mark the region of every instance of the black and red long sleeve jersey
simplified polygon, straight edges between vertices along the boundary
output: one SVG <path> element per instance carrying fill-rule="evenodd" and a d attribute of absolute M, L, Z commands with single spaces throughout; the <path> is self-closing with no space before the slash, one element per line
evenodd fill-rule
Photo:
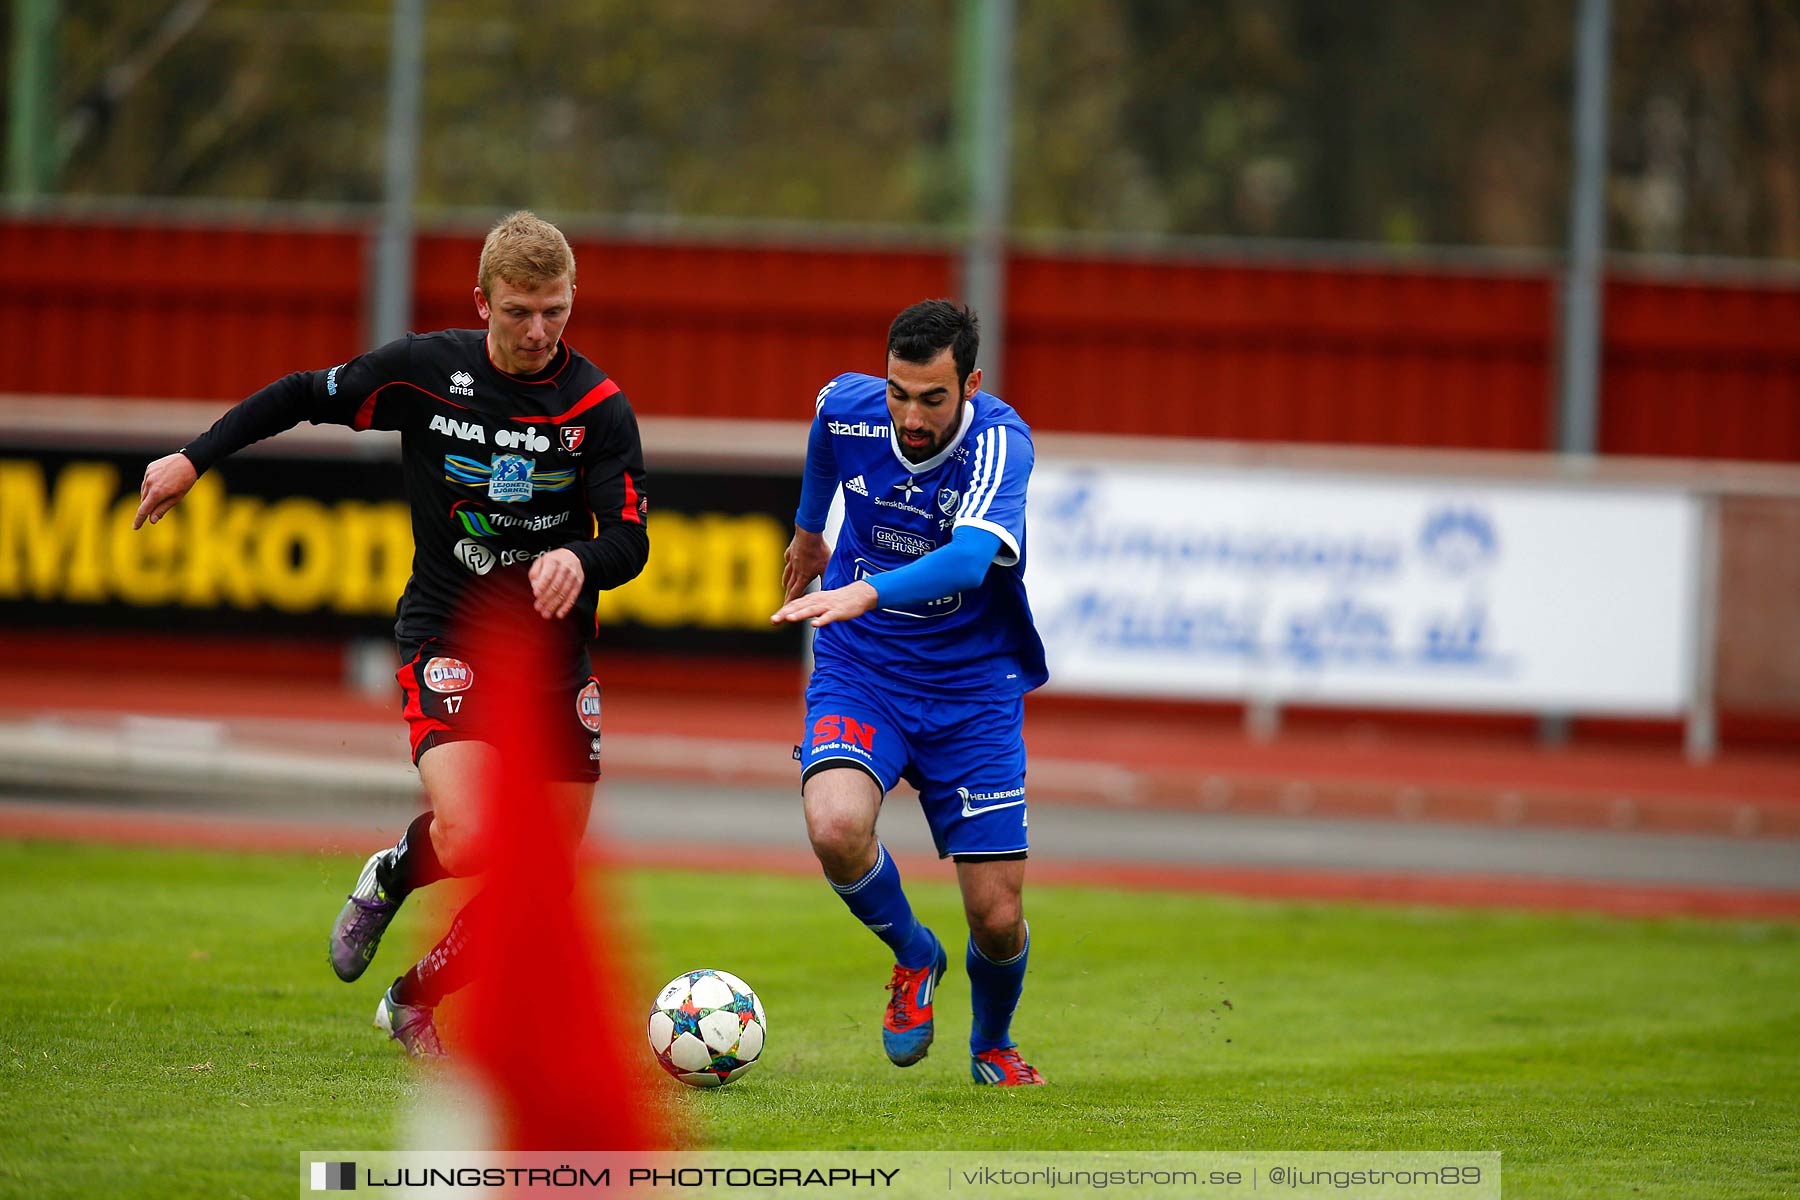
<path fill-rule="evenodd" d="M 405 336 L 333 368 L 290 374 L 250 396 L 181 450 L 201 472 L 239 449 L 307 420 L 401 433 L 403 479 L 411 511 L 414 552 L 412 575 L 397 608 L 396 635 L 403 642 L 456 636 L 473 580 L 485 580 L 483 612 L 496 599 L 512 619 L 534 619 L 527 573 L 532 560 L 559 547 L 571 550 L 586 568 L 583 591 L 558 632 L 582 646 L 594 634 L 596 593 L 629 582 L 648 560 L 646 477 L 635 415 L 619 385 L 564 341 L 546 370 L 529 377 L 509 375 L 491 364 L 482 329 Z"/>

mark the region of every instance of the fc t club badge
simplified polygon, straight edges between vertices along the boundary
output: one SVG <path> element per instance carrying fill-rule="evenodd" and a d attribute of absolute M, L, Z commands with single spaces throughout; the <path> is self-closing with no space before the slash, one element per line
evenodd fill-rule
<path fill-rule="evenodd" d="M 559 435 L 563 448 L 570 453 L 574 453 L 582 443 L 585 437 L 586 430 L 585 426 L 561 426 L 559 430 Z"/>

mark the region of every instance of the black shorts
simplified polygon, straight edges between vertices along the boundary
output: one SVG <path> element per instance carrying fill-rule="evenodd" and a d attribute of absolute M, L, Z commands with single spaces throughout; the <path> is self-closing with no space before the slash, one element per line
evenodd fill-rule
<path fill-rule="evenodd" d="M 439 638 L 398 643 L 403 664 L 398 670 L 414 765 L 430 746 L 453 741 L 487 741 L 489 714 L 483 709 L 480 682 L 485 667 Z M 557 686 L 545 709 L 558 714 L 546 734 L 551 744 L 549 777 L 560 780 L 591 781 L 600 777 L 601 725 L 601 690 L 582 651 L 579 663 L 570 665 L 569 678 L 586 678 L 579 684 Z"/>

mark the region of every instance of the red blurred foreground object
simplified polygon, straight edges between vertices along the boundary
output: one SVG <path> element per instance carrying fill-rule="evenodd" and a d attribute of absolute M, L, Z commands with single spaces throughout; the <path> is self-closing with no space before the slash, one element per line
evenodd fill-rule
<path fill-rule="evenodd" d="M 541 686 L 550 676 L 545 624 L 528 615 L 496 636 L 493 622 L 468 638 L 480 661 L 507 664 L 484 679 L 495 720 L 491 738 L 499 751 L 484 787 L 484 835 L 490 854 L 484 889 L 491 902 L 471 948 L 477 956 L 459 1041 L 489 1095 L 502 1149 L 518 1151 L 649 1150 L 669 1144 L 649 1112 L 647 1085 L 653 1082 L 639 1029 L 626 1018 L 637 1013 L 617 958 L 618 938 L 585 900 L 574 869 L 567 814 L 556 811 L 556 791 L 568 792 L 569 783 L 552 786 L 545 769 L 551 758 L 546 732 L 570 700 Z"/>

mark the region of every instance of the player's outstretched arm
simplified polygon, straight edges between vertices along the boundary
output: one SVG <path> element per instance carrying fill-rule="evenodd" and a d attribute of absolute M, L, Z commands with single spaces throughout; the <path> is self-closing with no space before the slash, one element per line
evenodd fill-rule
<path fill-rule="evenodd" d="M 330 370 L 291 373 L 258 390 L 223 414 L 209 430 L 188 442 L 181 450 L 150 463 L 140 487 L 141 503 L 134 517 L 133 529 L 157 522 L 186 495 L 200 475 L 221 460 L 254 443 L 290 429 L 303 420 L 347 424 L 354 428 L 400 428 L 394 421 L 398 405 L 391 401 L 383 410 L 365 402 L 393 372 L 394 363 L 404 364 L 410 352 L 410 335 Z"/>
<path fill-rule="evenodd" d="M 808 620 L 813 627 L 818 628 L 838 621 L 855 619 L 874 609 L 880 599 L 875 588 L 865 581 L 859 580 L 843 587 L 814 593 L 790 600 L 770 618 L 773 625 Z"/>
<path fill-rule="evenodd" d="M 808 586 L 823 573 L 829 561 L 830 551 L 821 533 L 808 530 L 797 525 L 794 536 L 784 554 L 783 584 L 785 601 L 791 601 L 804 594 Z"/>
<path fill-rule="evenodd" d="M 156 523 L 186 495 L 198 478 L 198 471 L 186 455 L 176 452 L 152 462 L 147 468 L 140 489 L 141 502 L 133 521 L 133 530 L 141 528 L 145 522 Z"/>
<path fill-rule="evenodd" d="M 809 619 L 815 628 L 838 621 L 855 619 L 881 605 L 913 604 L 939 597 L 945 597 L 979 586 L 1002 546 L 1000 538 L 988 530 L 972 526 L 958 526 L 950 542 L 900 568 L 835 589 L 790 599 L 770 618 L 774 624 Z"/>

